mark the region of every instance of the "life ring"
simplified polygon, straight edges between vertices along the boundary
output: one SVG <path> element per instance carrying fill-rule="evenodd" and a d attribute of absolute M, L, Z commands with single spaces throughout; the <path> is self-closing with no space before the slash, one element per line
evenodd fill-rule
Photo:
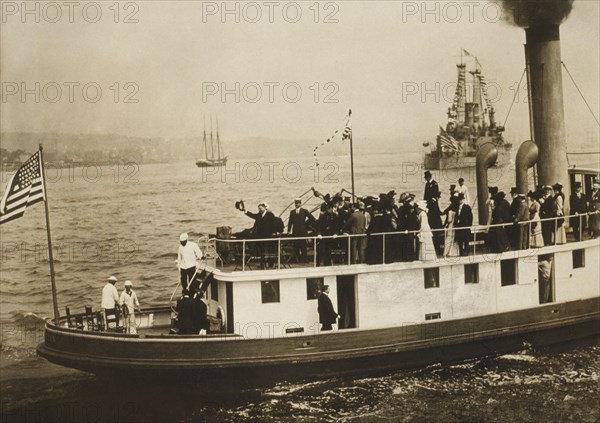
<path fill-rule="evenodd" d="M 220 329 L 220 333 L 224 333 L 226 329 L 226 314 L 223 308 L 219 305 L 217 308 L 216 317 L 221 320 Z"/>

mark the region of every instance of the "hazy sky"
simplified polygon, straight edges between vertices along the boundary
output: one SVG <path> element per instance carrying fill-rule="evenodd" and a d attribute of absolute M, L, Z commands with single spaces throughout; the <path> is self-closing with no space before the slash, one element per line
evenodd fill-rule
<path fill-rule="evenodd" d="M 218 116 L 222 135 L 231 140 L 262 136 L 278 139 L 314 139 L 316 144 L 340 124 L 347 109 L 352 108 L 355 139 L 394 139 L 402 135 L 436 134 L 438 125 L 445 124 L 445 112 L 452 99 L 461 46 L 479 57 L 496 103 L 498 121 L 503 123 L 524 67 L 524 31 L 498 20 L 499 5 L 484 1 L 409 2 L 405 1 L 263 2 L 140 1 L 126 2 L 80 2 L 72 6 L 62 2 L 27 2 L 30 13 L 23 14 L 22 2 L 2 1 L 1 56 L 2 103 L 1 122 L 3 131 L 91 133 L 114 133 L 143 136 L 180 137 L 197 136 L 202 132 L 202 114 Z M 577 0 L 570 18 L 561 26 L 563 58 L 597 116 L 599 112 L 600 1 Z M 563 73 L 568 137 L 579 140 L 598 134 L 598 127 L 565 73 Z M 528 138 L 529 131 L 524 88 L 508 122 L 507 138 L 513 142 Z M 222 99 L 222 87 L 231 91 Z M 98 88 L 103 94 L 95 103 Z M 234 13 L 223 14 L 225 6 Z M 300 88 L 302 97 L 294 103 Z M 32 91 L 23 97 L 23 88 Z"/>

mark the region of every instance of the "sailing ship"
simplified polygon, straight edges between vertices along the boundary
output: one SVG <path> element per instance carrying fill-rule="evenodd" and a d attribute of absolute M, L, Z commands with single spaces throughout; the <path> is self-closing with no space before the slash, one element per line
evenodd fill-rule
<path fill-rule="evenodd" d="M 490 255 L 483 242 L 487 231 L 487 171 L 493 164 L 504 145 L 488 143 L 476 152 L 479 224 L 470 228 L 469 256 L 386 263 L 386 237 L 418 236 L 420 231 L 301 237 L 277 237 L 266 239 L 209 239 L 205 245 L 207 256 L 213 258 L 197 269 L 198 283 L 205 291 L 210 324 L 206 333 L 187 335 L 173 333 L 172 304 L 167 300 L 163 306 L 136 313 L 138 334 L 123 334 L 118 325 L 104 330 L 101 313 L 92 310 L 60 316 L 54 294 L 55 318 L 46 322 L 44 342 L 38 346 L 38 354 L 54 363 L 109 377 L 129 378 L 139 376 L 194 379 L 203 382 L 226 382 L 230 386 L 260 383 L 272 379 L 315 378 L 411 367 L 505 353 L 599 335 L 600 331 L 600 269 L 599 216 L 597 211 L 588 215 L 593 237 L 584 232 L 568 237 L 566 243 L 551 242 L 541 247 L 526 246 Z M 554 94 L 530 105 L 536 142 L 525 141 L 518 150 L 515 171 L 518 192 L 525 194 L 531 188 L 528 173 L 536 165 L 540 184 L 549 185 L 558 182 L 564 186 L 566 198 L 575 187 L 583 187 L 583 196 L 598 196 L 592 191 L 599 169 L 568 168 L 563 111 L 560 48 L 558 25 L 527 28 L 527 52 L 532 86 L 536 90 L 554 90 Z M 334 331 L 323 331 L 317 309 L 319 291 L 327 291 L 325 284 L 330 287 L 329 296 L 340 316 Z M 366 237 L 367 247 L 374 245 L 382 254 L 379 263 L 351 263 L 351 250 L 357 237 Z M 293 265 L 287 251 L 299 241 L 307 242 L 310 262 Z M 553 230 L 583 215 L 569 216 L 568 208 L 563 215 L 542 220 L 541 227 Z M 332 262 L 318 267 L 317 255 L 326 244 L 335 245 Z M 273 265 L 269 268 L 259 268 L 260 250 Z M 520 222 L 530 229 L 541 222 Z M 513 228 L 513 221 L 492 226 Z"/>
<path fill-rule="evenodd" d="M 196 161 L 196 165 L 199 167 L 218 167 L 226 165 L 228 157 L 224 152 L 223 148 L 222 148 L 219 134 L 218 119 L 216 121 L 217 126 L 216 131 L 216 138 L 213 138 L 212 121 L 211 117 L 211 122 L 210 139 L 207 139 L 206 128 L 205 122 L 204 121 L 203 139 L 202 141 L 201 158 Z"/>
<path fill-rule="evenodd" d="M 424 162 L 424 168 L 432 170 L 440 170 L 452 168 L 465 168 L 474 167 L 477 153 L 482 144 L 491 143 L 498 149 L 498 158 L 496 166 L 500 167 L 509 163 L 512 144 L 505 142 L 502 135 L 505 128 L 497 124 L 495 117 L 495 110 L 488 96 L 487 84 L 479 62 L 476 57 L 470 55 L 466 50 L 461 49 L 461 61 L 457 66 L 458 75 L 456 91 L 453 102 L 447 113 L 448 120 L 445 128 L 440 127 L 440 132 L 430 152 L 425 155 Z M 466 79 L 467 67 L 463 60 L 463 53 L 474 58 L 475 68 L 469 72 L 472 76 L 472 100 L 467 102 L 467 84 Z M 425 142 L 423 147 L 429 147 L 431 143 Z"/>

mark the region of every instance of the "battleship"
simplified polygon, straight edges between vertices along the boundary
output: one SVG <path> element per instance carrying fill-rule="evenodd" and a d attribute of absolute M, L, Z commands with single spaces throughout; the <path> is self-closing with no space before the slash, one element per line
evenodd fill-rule
<path fill-rule="evenodd" d="M 424 168 L 431 170 L 458 169 L 475 167 L 477 152 L 482 145 L 491 143 L 498 149 L 498 159 L 495 166 L 502 167 L 509 163 L 512 144 L 505 142 L 502 135 L 504 127 L 497 124 L 493 105 L 489 99 L 486 80 L 482 72 L 481 66 L 476 57 L 470 55 L 466 50 L 461 49 L 461 62 L 457 66 L 458 75 L 456 92 L 452 104 L 447 113 L 448 120 L 445 128 L 440 127 L 440 132 L 436 139 L 435 144 L 431 145 L 428 141 L 424 142 L 423 147 L 431 147 L 431 151 L 426 154 L 424 160 Z M 467 101 L 467 66 L 463 60 L 463 54 L 472 57 L 476 67 L 468 72 L 472 75 L 472 95 L 471 102 Z"/>

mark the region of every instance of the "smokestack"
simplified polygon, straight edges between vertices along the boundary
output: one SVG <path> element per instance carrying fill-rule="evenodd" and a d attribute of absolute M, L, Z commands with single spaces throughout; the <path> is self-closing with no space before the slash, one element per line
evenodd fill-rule
<path fill-rule="evenodd" d="M 478 221 L 480 225 L 486 224 L 488 217 L 488 212 L 486 202 L 489 196 L 488 189 L 488 181 L 487 170 L 495 164 L 497 160 L 498 154 L 497 148 L 493 144 L 488 142 L 480 146 L 476 158 L 476 172 L 477 190 L 478 212 Z"/>
<path fill-rule="evenodd" d="M 528 182 L 528 169 L 534 166 L 537 161 L 539 152 L 537 144 L 531 141 L 526 141 L 521 144 L 517 153 L 515 162 L 516 174 L 516 186 L 519 193 L 526 195 L 529 189 Z"/>
<path fill-rule="evenodd" d="M 537 167 L 539 178 L 539 183 L 543 185 L 551 185 L 557 182 L 561 183 L 565 189 L 564 194 L 568 199 L 569 193 L 567 154 L 563 101 L 562 78 L 562 68 L 559 29 L 558 24 L 536 24 L 525 29 L 527 43 L 525 47 L 527 59 L 530 86 L 531 118 L 533 125 L 534 140 L 539 149 L 539 158 Z"/>

